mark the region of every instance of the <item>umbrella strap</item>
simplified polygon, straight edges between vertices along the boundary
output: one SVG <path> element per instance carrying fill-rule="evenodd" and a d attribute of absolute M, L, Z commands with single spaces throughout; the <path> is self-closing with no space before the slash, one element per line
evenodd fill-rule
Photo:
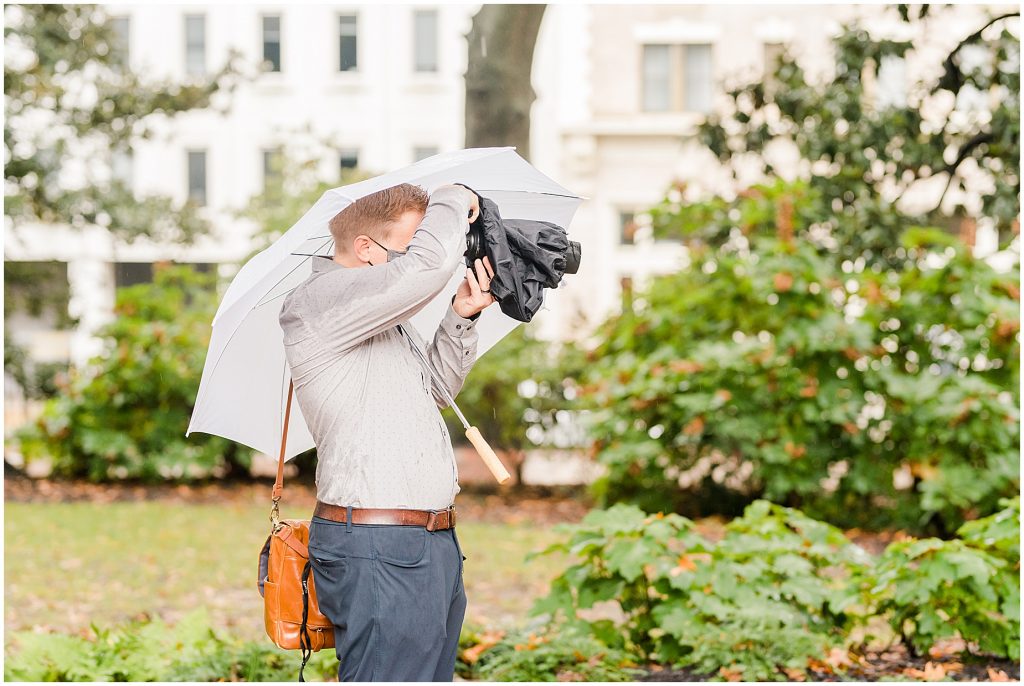
<path fill-rule="evenodd" d="M 279 508 L 278 504 L 281 498 L 283 491 L 283 482 L 285 455 L 291 408 L 293 395 L 294 382 L 291 378 L 289 385 L 281 443 L 275 483 L 272 492 L 272 498 L 273 504 L 271 514 L 271 521 L 275 530 L 277 529 L 279 520 Z"/>

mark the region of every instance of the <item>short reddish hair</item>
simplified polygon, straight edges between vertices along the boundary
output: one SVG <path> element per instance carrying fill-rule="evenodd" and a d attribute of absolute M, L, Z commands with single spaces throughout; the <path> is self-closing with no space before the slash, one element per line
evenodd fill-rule
<path fill-rule="evenodd" d="M 430 198 L 425 190 L 413 184 L 403 183 L 382 190 L 357 199 L 331 219 L 328 226 L 335 242 L 335 253 L 348 253 L 354 237 L 364 234 L 385 242 L 389 237 L 393 222 L 397 222 L 406 211 L 415 210 L 425 213 Z"/>

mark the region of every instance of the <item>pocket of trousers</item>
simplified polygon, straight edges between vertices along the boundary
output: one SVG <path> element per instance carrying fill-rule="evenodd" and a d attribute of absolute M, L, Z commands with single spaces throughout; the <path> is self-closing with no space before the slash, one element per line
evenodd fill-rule
<path fill-rule="evenodd" d="M 373 547 L 378 559 L 388 564 L 403 567 L 415 567 L 421 565 L 428 557 L 429 532 L 423 527 L 418 526 L 388 525 L 389 526 L 374 527 L 371 534 L 373 541 Z"/>

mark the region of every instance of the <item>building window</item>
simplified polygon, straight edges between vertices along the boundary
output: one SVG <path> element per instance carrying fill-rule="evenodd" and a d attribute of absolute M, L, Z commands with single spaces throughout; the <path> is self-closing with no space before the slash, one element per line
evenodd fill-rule
<path fill-rule="evenodd" d="M 185 15 L 185 64 L 186 74 L 190 76 L 201 76 L 206 74 L 206 50 L 205 17 L 201 15 Z"/>
<path fill-rule="evenodd" d="M 358 64 L 357 56 L 358 52 L 357 41 L 357 15 L 353 14 L 339 15 L 339 71 L 356 71 Z"/>
<path fill-rule="evenodd" d="M 264 190 L 274 183 L 280 178 L 282 171 L 281 167 L 283 162 L 283 153 L 281 148 L 263 149 L 263 160 Z"/>
<path fill-rule="evenodd" d="M 620 238 L 620 243 L 630 245 L 635 243 L 637 229 L 640 227 L 637 221 L 635 212 L 627 211 L 619 211 Z"/>
<path fill-rule="evenodd" d="M 671 109 L 672 99 L 672 88 L 670 62 L 670 45 L 643 45 L 643 110 L 648 111 L 666 111 Z"/>
<path fill-rule="evenodd" d="M 110 27 L 112 31 L 111 60 L 112 64 L 119 68 L 128 66 L 130 58 L 130 16 L 117 16 L 110 18 Z"/>
<path fill-rule="evenodd" d="M 439 151 L 436 146 L 424 146 L 420 147 L 414 147 L 413 153 L 414 161 L 415 162 L 437 155 Z"/>
<path fill-rule="evenodd" d="M 643 82 L 642 105 L 644 111 L 652 112 L 665 111 L 689 111 L 707 113 L 711 110 L 713 90 L 711 52 L 711 44 L 648 44 L 643 46 Z"/>
<path fill-rule="evenodd" d="M 114 262 L 115 289 L 123 288 L 141 284 L 153 283 L 153 264 L 148 262 Z"/>
<path fill-rule="evenodd" d="M 265 67 L 268 71 L 281 72 L 281 17 L 277 15 L 263 15 L 262 20 L 262 35 L 263 59 Z"/>
<path fill-rule="evenodd" d="M 414 71 L 419 72 L 438 72 L 438 12 L 434 10 L 415 10 L 414 15 Z"/>
<path fill-rule="evenodd" d="M 359 161 L 359 153 L 358 149 L 352 148 L 341 149 L 339 156 L 339 165 L 341 170 L 354 169 L 358 167 Z"/>
<path fill-rule="evenodd" d="M 199 205 L 205 205 L 207 201 L 206 151 L 198 150 L 191 150 L 187 152 L 188 172 L 188 199 Z"/>
<path fill-rule="evenodd" d="M 685 94 L 685 108 L 690 111 L 706 113 L 711 110 L 712 98 L 712 79 L 711 44 L 691 44 L 684 46 L 685 72 L 685 78 L 683 86 Z"/>

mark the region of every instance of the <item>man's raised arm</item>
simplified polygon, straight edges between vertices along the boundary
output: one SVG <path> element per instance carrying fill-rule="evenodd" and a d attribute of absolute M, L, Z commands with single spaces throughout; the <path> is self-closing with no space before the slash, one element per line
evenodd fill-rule
<path fill-rule="evenodd" d="M 466 249 L 466 234 L 469 226 L 468 219 L 473 192 L 462 186 L 446 185 L 435 190 L 431 195 L 423 218 L 409 243 L 405 254 L 386 263 L 364 268 L 331 270 L 312 283 L 311 296 L 318 319 L 313 325 L 332 352 L 342 352 L 377 334 L 411 318 L 436 296 L 450 280 Z"/>

